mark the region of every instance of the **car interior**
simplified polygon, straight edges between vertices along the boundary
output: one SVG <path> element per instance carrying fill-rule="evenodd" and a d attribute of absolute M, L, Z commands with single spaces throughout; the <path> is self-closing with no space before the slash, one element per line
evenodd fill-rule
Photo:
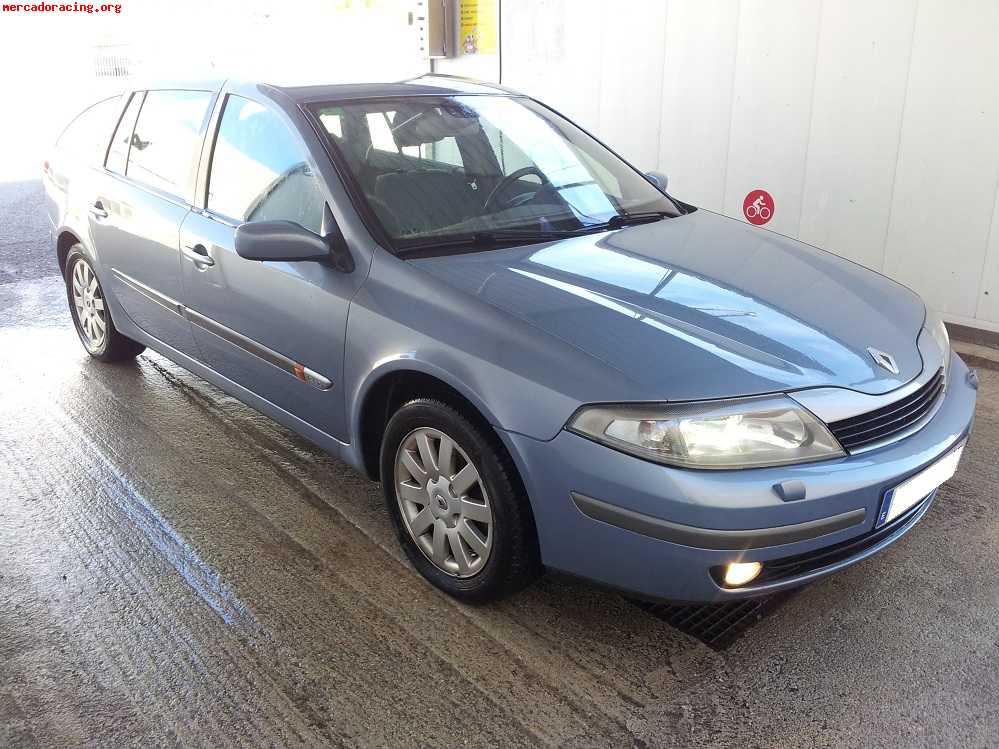
<path fill-rule="evenodd" d="M 546 184 L 528 157 L 499 133 L 487 133 L 480 118 L 459 104 L 430 107 L 375 102 L 368 106 L 330 107 L 318 114 L 333 143 L 348 162 L 370 204 L 390 235 L 402 237 L 441 232 L 441 228 L 477 224 L 488 217 L 490 225 L 501 226 L 514 218 L 521 225 L 525 218 L 537 217 L 557 206 L 563 213 L 567 208 L 554 190 L 540 189 Z M 530 203 L 548 203 L 547 211 L 532 209 Z M 516 217 L 504 215 L 514 211 Z"/>

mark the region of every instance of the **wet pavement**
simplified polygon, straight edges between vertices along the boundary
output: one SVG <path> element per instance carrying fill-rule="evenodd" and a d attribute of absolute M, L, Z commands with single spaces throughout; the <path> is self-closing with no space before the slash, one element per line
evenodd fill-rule
<path fill-rule="evenodd" d="M 391 532 L 378 487 L 314 447 L 156 354 L 144 354 L 133 364 L 103 365 L 88 359 L 69 325 L 64 291 L 33 218 L 14 220 L 35 187 L 30 184 L 6 194 L 0 220 L 0 448 L 0 746 L 530 746 L 990 746 L 999 743 L 999 535 L 995 487 L 999 474 L 999 372 L 983 370 L 976 428 L 960 470 L 916 530 L 881 555 L 798 593 L 720 653 L 692 639 L 617 595 L 553 575 L 503 604 L 471 609 L 453 602 L 424 583 L 404 560 Z"/>

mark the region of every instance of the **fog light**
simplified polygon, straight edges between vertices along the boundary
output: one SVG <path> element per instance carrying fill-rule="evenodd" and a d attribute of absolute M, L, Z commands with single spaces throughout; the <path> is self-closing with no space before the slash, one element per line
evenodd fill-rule
<path fill-rule="evenodd" d="M 762 564 L 759 562 L 734 562 L 727 565 L 723 579 L 724 584 L 729 587 L 740 587 L 750 582 L 758 576 L 762 570 Z"/>

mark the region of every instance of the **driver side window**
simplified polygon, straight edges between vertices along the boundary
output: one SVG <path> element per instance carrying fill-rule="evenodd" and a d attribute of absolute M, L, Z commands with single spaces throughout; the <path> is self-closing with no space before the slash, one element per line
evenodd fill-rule
<path fill-rule="evenodd" d="M 620 200 L 623 199 L 623 193 L 621 189 L 619 181 L 605 168 L 582 150 L 573 146 L 574 151 L 587 168 L 604 192 Z"/>
<path fill-rule="evenodd" d="M 214 212 L 238 222 L 277 220 L 290 220 L 318 234 L 321 230 L 325 202 L 318 180 L 311 170 L 303 148 L 277 115 L 258 103 L 239 96 L 229 95 L 225 105 L 213 151 L 209 180 L 207 207 Z"/>
<path fill-rule="evenodd" d="M 480 124 L 504 176 L 511 174 L 525 167 L 534 166 L 534 162 L 508 137 L 501 132 L 489 120 L 481 119 Z"/>

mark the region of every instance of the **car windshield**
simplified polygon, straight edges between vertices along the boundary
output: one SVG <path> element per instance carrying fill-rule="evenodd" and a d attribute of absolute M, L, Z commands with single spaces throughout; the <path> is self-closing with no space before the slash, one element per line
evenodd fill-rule
<path fill-rule="evenodd" d="M 479 247 L 593 231 L 680 215 L 679 207 L 634 169 L 572 123 L 528 98 L 497 95 L 398 98 L 315 105 L 312 109 L 378 222 L 397 251 L 444 245 Z"/>

